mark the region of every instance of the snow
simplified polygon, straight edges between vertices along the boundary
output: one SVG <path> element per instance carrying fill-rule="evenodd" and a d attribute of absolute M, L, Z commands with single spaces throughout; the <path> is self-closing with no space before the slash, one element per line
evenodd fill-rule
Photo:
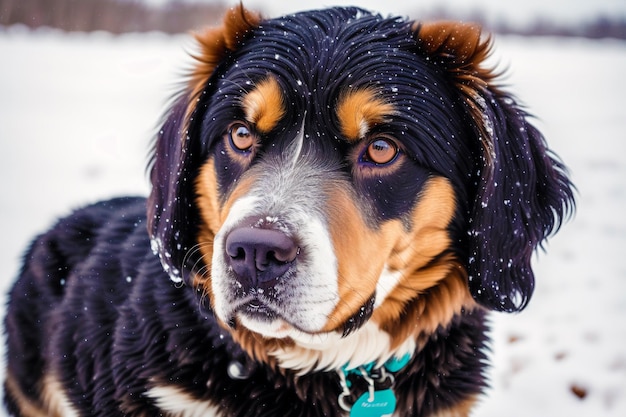
<path fill-rule="evenodd" d="M 493 386 L 476 411 L 475 416 L 626 416 L 626 265 L 621 261 L 626 245 L 626 125 L 623 78 L 626 73 L 626 43 L 572 39 L 497 38 L 495 59 L 508 69 L 507 83 L 538 117 L 537 124 L 571 170 L 579 195 L 577 214 L 536 258 L 537 290 L 528 308 L 519 315 L 493 314 L 493 366 L 490 376 Z M 185 51 L 191 44 L 189 37 L 169 37 L 159 34 L 112 36 L 103 33 L 67 35 L 47 30 L 28 32 L 18 27 L 0 31 L 0 229 L 0 263 L 5 271 L 0 280 L 3 295 L 18 272 L 22 252 L 34 234 L 50 226 L 54 219 L 85 203 L 120 194 L 147 194 L 148 188 L 145 170 L 151 138 L 167 103 L 189 62 Z"/>

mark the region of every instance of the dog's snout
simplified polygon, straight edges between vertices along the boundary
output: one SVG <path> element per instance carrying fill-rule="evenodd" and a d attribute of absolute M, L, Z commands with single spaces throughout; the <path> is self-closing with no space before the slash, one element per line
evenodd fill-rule
<path fill-rule="evenodd" d="M 289 236 L 277 230 L 242 227 L 233 230 L 226 238 L 226 250 L 228 262 L 237 276 L 244 284 L 255 285 L 268 282 L 281 276 L 289 270 L 298 253 L 298 246 Z"/>

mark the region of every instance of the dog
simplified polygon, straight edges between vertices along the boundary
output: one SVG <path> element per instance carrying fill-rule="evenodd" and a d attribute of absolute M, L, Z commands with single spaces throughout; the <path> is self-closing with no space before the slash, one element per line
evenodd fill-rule
<path fill-rule="evenodd" d="M 467 416 L 487 385 L 488 311 L 516 312 L 526 307 L 534 288 L 530 256 L 563 224 L 575 207 L 574 190 L 563 162 L 550 149 L 522 106 L 498 84 L 499 74 L 486 63 L 493 42 L 474 24 L 447 22 L 427 23 L 377 15 L 357 8 L 330 8 L 266 20 L 239 5 L 225 14 L 223 25 L 197 34 L 196 63 L 180 94 L 175 97 L 156 138 L 149 168 L 152 189 L 148 198 L 123 197 L 81 208 L 33 241 L 10 295 L 5 323 L 7 338 L 5 406 L 15 416 Z"/>

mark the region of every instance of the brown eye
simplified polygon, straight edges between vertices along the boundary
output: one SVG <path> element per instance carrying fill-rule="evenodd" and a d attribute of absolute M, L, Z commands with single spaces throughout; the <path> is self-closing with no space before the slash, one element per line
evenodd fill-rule
<path fill-rule="evenodd" d="M 243 152 L 249 151 L 254 145 L 256 140 L 255 135 L 251 131 L 245 123 L 238 122 L 231 125 L 228 132 L 229 137 L 231 145 L 237 150 Z"/>
<path fill-rule="evenodd" d="M 398 149 L 396 145 L 392 140 L 385 138 L 379 138 L 371 141 L 365 152 L 364 158 L 365 162 L 369 162 L 374 164 L 381 165 L 387 164 L 393 161 L 398 153 Z"/>

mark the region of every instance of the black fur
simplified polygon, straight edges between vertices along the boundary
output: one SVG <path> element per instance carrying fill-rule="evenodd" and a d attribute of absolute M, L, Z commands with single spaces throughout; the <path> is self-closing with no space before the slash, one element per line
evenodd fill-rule
<path fill-rule="evenodd" d="M 150 200 L 152 234 L 168 249 L 170 256 L 163 260 L 167 268 L 186 275 L 200 261 L 188 252 L 195 244 L 193 231 L 199 222 L 192 180 L 201 161 L 212 153 L 220 163 L 219 140 L 232 120 L 242 117 L 228 98 L 240 95 L 243 86 L 264 78 L 270 72 L 276 75 L 290 99 L 288 106 L 293 109 L 277 129 L 273 137 L 292 138 L 306 113 L 308 126 L 319 135 L 315 145 L 320 158 L 342 164 L 336 155 L 345 155 L 349 146 L 341 137 L 333 108 L 319 103 L 335 104 L 347 84 L 353 88 L 376 85 L 400 110 L 384 133 L 416 139 L 405 142 L 409 155 L 416 163 L 403 167 L 402 176 L 391 177 L 392 187 L 373 178 L 355 185 L 373 201 L 386 203 L 373 207 L 382 218 L 401 216 L 413 204 L 424 180 L 431 174 L 443 175 L 451 181 L 457 193 L 458 213 L 451 228 L 457 244 L 455 250 L 467 263 L 470 274 L 470 289 L 476 300 L 488 308 L 503 311 L 518 311 L 525 307 L 534 289 L 534 276 L 529 264 L 533 251 L 550 233 L 556 230 L 573 207 L 573 193 L 564 166 L 547 148 L 543 137 L 528 121 L 529 117 L 513 97 L 495 88 L 477 90 L 482 108 L 481 120 L 475 120 L 455 85 L 446 64 L 437 65 L 418 48 L 409 22 L 399 19 L 385 19 L 356 9 L 348 8 L 301 14 L 265 22 L 213 73 L 197 106 L 188 136 L 195 139 L 182 141 L 171 132 L 179 129 L 187 98 L 183 97 L 174 107 L 159 139 L 152 174 L 154 187 Z M 219 184 L 227 189 L 238 175 L 235 171 L 222 170 Z M 484 141 L 492 141 L 492 156 L 484 155 Z M 491 138 L 483 138 L 487 122 Z M 365 16 L 351 21 L 359 13 Z M 294 88 L 294 80 L 303 81 Z"/>
<path fill-rule="evenodd" d="M 20 382 L 22 390 L 36 403 L 41 394 L 39 381 L 45 372 L 55 371 L 59 375 L 72 403 L 81 415 L 106 417 L 162 414 L 144 393 L 154 381 L 174 383 L 200 399 L 212 399 L 232 416 L 340 416 L 336 401 L 341 391 L 336 372 L 318 372 L 297 378 L 291 372 L 281 372 L 251 360 L 218 325 L 198 293 L 170 281 L 152 250 L 145 229 L 145 199 L 125 198 L 100 203 L 77 211 L 35 241 L 25 258 L 27 263 L 11 293 L 6 325 L 9 336 L 7 369 Z M 485 384 L 482 369 L 485 358 L 485 326 L 482 311 L 456 319 L 452 325 L 430 336 L 428 347 L 418 354 L 398 377 L 395 389 L 403 415 L 427 415 L 434 410 L 451 406 L 469 393 L 479 393 Z M 227 367 L 235 361 L 250 369 L 248 377 L 239 381 L 228 376 Z M 8 408 L 18 415 L 11 398 L 7 397 Z"/>
<path fill-rule="evenodd" d="M 532 252 L 555 229 L 573 206 L 572 189 L 562 163 L 548 150 L 541 134 L 527 122 L 527 116 L 510 96 L 494 88 L 477 89 L 483 117 L 478 121 L 445 64 L 430 58 L 418 46 L 409 21 L 372 15 L 354 8 L 310 12 L 264 22 L 219 64 L 203 90 L 188 126 L 183 123 L 189 103 L 185 94 L 175 102 L 159 135 L 151 168 L 152 192 L 149 199 L 125 198 L 104 202 L 76 211 L 33 242 L 18 280 L 11 291 L 6 321 L 8 339 L 7 370 L 19 388 L 36 405 L 41 397 L 42 378 L 49 373 L 57 375 L 74 408 L 85 416 L 163 416 L 145 392 L 159 382 L 176 385 L 195 398 L 215 402 L 227 416 L 343 416 L 336 401 L 341 391 L 336 371 L 310 373 L 302 376 L 253 361 L 217 322 L 204 295 L 191 285 L 192 272 L 204 266 L 195 249 L 200 220 L 194 185 L 201 164 L 212 154 L 220 164 L 220 140 L 230 121 L 243 117 L 228 97 L 238 97 L 247 81 L 259 81 L 271 71 L 289 98 L 289 113 L 275 129 L 273 146 L 279 151 L 285 148 L 306 115 L 307 126 L 319 134 L 304 145 L 347 178 L 352 173 L 343 159 L 353 146 L 342 138 L 333 108 L 345 86 L 377 86 L 399 109 L 383 133 L 414 138 L 404 143 L 410 162 L 387 183 L 375 178 L 353 179 L 360 196 L 372 203 L 372 222 L 402 217 L 416 202 L 423 183 L 433 174 L 448 178 L 456 193 L 456 214 L 449 230 L 454 242 L 450 250 L 466 264 L 472 296 L 486 308 L 513 312 L 523 308 L 532 294 L 534 279 L 529 263 Z M 453 406 L 483 391 L 487 326 L 482 308 L 456 315 L 450 324 L 425 337 L 425 345 L 395 379 L 399 416 L 427 416 Z M 241 173 L 233 168 L 217 177 L 224 195 Z M 237 363 L 248 371 L 243 379 L 229 377 L 227 367 Z M 484 156 L 485 124 L 492 137 L 493 155 Z M 10 395 L 5 397 L 9 411 L 20 416 L 16 399 Z"/>

